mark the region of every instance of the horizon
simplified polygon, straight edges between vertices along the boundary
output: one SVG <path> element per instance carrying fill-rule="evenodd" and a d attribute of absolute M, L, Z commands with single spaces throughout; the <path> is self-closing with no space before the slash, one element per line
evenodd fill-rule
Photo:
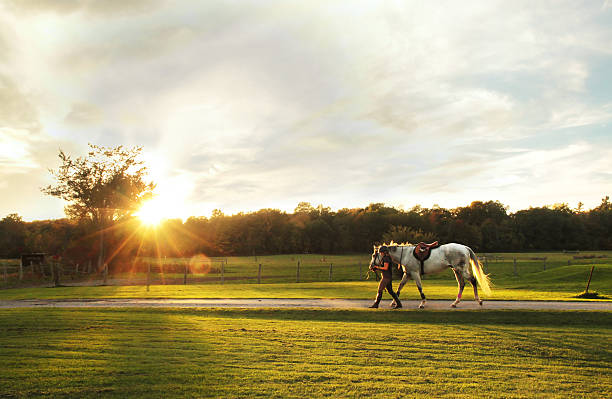
<path fill-rule="evenodd" d="M 0 213 L 20 215 L 25 221 L 63 219 L 65 202 L 45 195 L 39 189 L 54 183 L 47 169 L 57 169 L 59 148 L 75 158 L 87 153 L 87 145 L 143 147 L 142 157 L 157 188 L 156 210 L 168 218 L 208 217 L 215 208 L 228 215 L 270 209 L 292 212 L 300 201 L 323 205 L 333 210 L 363 208 L 374 202 L 408 210 L 416 205 L 454 209 L 478 201 L 499 201 L 512 211 L 564 203 L 574 210 L 581 201 L 585 209 L 596 208 L 612 188 L 612 5 L 607 1 L 580 3 L 487 2 L 475 1 L 440 3 L 292 2 L 269 0 L 254 3 L 211 1 L 200 4 L 153 1 L 97 2 L 25 2 L 10 0 L 0 5 L 0 117 Z"/>
<path fill-rule="evenodd" d="M 445 207 L 435 203 L 431 206 L 424 206 L 421 204 L 416 204 L 410 207 L 398 206 L 382 203 L 371 203 L 364 206 L 335 208 L 328 207 L 324 204 L 315 204 L 309 203 L 315 210 L 321 207 L 328 209 L 334 214 L 342 210 L 366 209 L 369 205 L 380 204 L 386 207 L 392 208 L 402 212 L 409 212 L 415 208 L 419 207 L 425 210 L 438 208 L 450 210 L 469 207 L 476 202 L 484 203 L 491 202 L 499 202 L 506 210 L 507 214 L 511 215 L 520 211 L 539 208 L 553 209 L 557 206 L 567 206 L 574 212 L 588 212 L 594 210 L 607 196 L 603 196 L 597 206 L 589 207 L 582 206 L 579 211 L 578 206 L 574 207 L 565 202 L 559 202 L 537 206 L 531 206 L 519 209 L 512 209 L 507 205 L 500 201 L 495 200 L 479 201 L 481 200 L 472 201 L 468 204 L 451 207 Z M 269 207 L 246 211 L 240 211 L 232 213 L 227 213 L 220 209 L 214 209 L 221 211 L 224 217 L 230 217 L 242 214 L 250 214 L 265 210 L 270 210 L 277 211 L 288 214 L 294 214 L 298 204 L 290 210 Z M 158 218 L 154 223 L 162 222 L 168 220 L 175 220 L 180 219 L 183 223 L 190 218 L 205 218 L 210 219 L 212 215 L 190 215 L 184 218 L 180 217 L 166 217 Z M 56 218 L 40 219 L 28 219 L 17 213 L 17 215 L 26 223 L 35 222 L 50 221 L 70 218 L 66 216 Z M 130 215 L 130 217 L 139 217 L 138 213 Z M 16 213 L 9 213 L 1 217 L 3 218 Z"/>

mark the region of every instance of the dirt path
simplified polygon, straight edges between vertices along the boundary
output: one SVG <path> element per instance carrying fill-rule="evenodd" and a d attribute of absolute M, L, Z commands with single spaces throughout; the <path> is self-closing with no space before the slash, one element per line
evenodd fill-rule
<path fill-rule="evenodd" d="M 77 299 L 71 300 L 63 299 L 55 300 L 26 300 L 0 301 L 0 308 L 60 307 L 64 308 L 77 307 L 203 307 L 207 308 L 220 307 L 245 308 L 270 307 L 279 308 L 326 308 L 345 309 L 366 308 L 371 304 L 371 300 L 347 299 Z M 490 309 L 557 310 L 589 310 L 612 311 L 612 302 L 578 301 L 569 302 L 537 301 L 486 301 L 481 308 L 473 301 L 460 302 L 457 309 Z M 426 309 L 451 309 L 449 300 L 429 300 L 426 305 Z M 419 301 L 403 301 L 405 309 L 414 309 L 418 307 Z M 383 301 L 380 309 L 387 309 L 390 301 Z"/>

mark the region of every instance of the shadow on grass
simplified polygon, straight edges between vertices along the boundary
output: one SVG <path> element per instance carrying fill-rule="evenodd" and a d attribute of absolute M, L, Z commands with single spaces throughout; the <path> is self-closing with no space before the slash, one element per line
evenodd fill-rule
<path fill-rule="evenodd" d="M 598 293 L 594 291 L 590 292 L 582 292 L 582 293 L 575 296 L 573 297 L 575 298 L 588 299 L 601 299 L 606 300 L 611 299 L 611 298 L 601 295 Z"/>
<path fill-rule="evenodd" d="M 4 347 L 4 357 L 0 357 L 0 368 L 3 372 L 0 378 L 0 397 L 78 397 L 82 398 L 115 397 L 132 397 L 165 398 L 169 392 L 186 392 L 184 397 L 204 397 L 216 394 L 212 390 L 213 382 L 222 376 L 222 364 L 218 356 L 214 355 L 207 334 L 194 334 L 194 324 L 182 315 L 175 312 L 131 312 L 85 309 L 65 311 L 58 309 L 38 309 L 26 311 L 22 309 L 11 309 L 0 312 L 0 347 Z"/>
<path fill-rule="evenodd" d="M 207 317 L 215 317 L 286 320 L 369 323 L 393 323 L 404 324 L 408 323 L 429 324 L 483 325 L 512 325 L 581 327 L 588 326 L 604 328 L 612 328 L 612 312 L 600 311 L 564 311 L 510 310 L 429 310 L 425 311 L 419 310 L 386 311 L 382 310 L 372 311 L 368 309 L 358 310 L 258 308 L 254 309 L 224 308 L 203 309 L 199 308 L 171 308 L 163 310 L 188 314 L 195 314 Z"/>

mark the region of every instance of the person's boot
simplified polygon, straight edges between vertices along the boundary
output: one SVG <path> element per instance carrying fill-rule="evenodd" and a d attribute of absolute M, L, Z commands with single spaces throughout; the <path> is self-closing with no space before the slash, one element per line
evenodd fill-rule
<path fill-rule="evenodd" d="M 393 309 L 398 309 L 402 308 L 402 306 L 401 301 L 400 301 L 398 296 L 396 295 L 394 295 L 393 298 L 394 298 L 394 302 L 392 306 Z"/>
<path fill-rule="evenodd" d="M 370 308 L 378 308 L 379 306 L 379 304 L 382 298 L 382 293 L 379 293 L 376 298 L 374 303 L 373 304 L 368 307 Z"/>

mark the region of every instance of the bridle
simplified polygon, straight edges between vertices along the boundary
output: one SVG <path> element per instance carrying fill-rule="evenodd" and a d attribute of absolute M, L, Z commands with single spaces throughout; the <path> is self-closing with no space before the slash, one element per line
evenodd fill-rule
<path fill-rule="evenodd" d="M 382 260 L 383 256 L 379 251 L 377 248 L 373 254 L 373 261 L 371 262 L 371 266 L 382 266 Z"/>
<path fill-rule="evenodd" d="M 382 262 L 383 256 L 380 252 L 379 249 L 376 249 L 373 255 L 374 259 L 371 265 L 376 266 L 382 266 Z M 401 249 L 399 257 L 397 262 L 396 262 L 401 268 L 401 263 L 405 247 L 402 245 L 397 247 L 401 247 Z M 390 252 L 387 252 L 389 255 L 390 257 Z"/>

